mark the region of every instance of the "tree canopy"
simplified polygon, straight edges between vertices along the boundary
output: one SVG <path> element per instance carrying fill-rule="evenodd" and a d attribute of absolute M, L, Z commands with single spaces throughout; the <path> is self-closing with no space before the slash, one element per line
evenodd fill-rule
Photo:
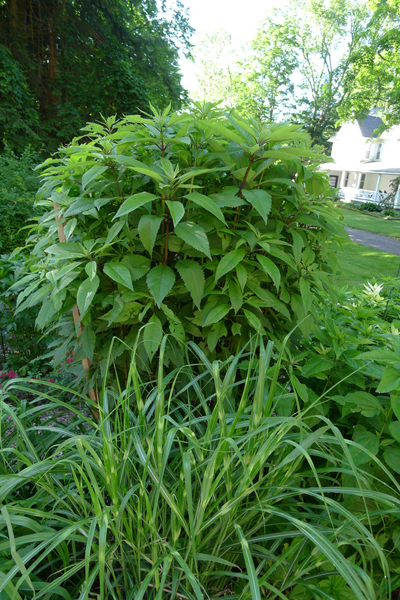
<path fill-rule="evenodd" d="M 149 102 L 162 105 L 170 102 L 177 108 L 185 97 L 178 66 L 179 48 L 189 51 L 191 30 L 186 12 L 178 1 L 171 3 L 162 2 L 160 11 L 156 0 L 7 0 L 0 3 L 0 139 L 18 151 L 28 140 L 39 145 L 45 143 L 50 149 L 72 138 L 87 121 L 95 119 L 101 114 L 125 114 L 147 109 Z"/>
<path fill-rule="evenodd" d="M 365 3 L 358 0 L 297 0 L 288 6 L 283 6 L 271 11 L 266 19 L 261 23 L 253 41 L 243 60 L 230 67 L 229 79 L 226 74 L 221 74 L 220 81 L 230 81 L 230 89 L 219 95 L 220 99 L 233 96 L 235 105 L 240 105 L 242 114 L 268 122 L 279 120 L 303 123 L 315 143 L 327 146 L 327 142 L 337 127 L 340 109 L 347 101 L 351 94 L 354 81 L 353 64 L 358 53 L 365 44 L 366 36 L 365 27 L 372 15 Z M 204 65 L 203 71 L 212 88 L 211 76 L 217 69 L 211 63 L 218 55 L 215 40 L 210 36 L 201 49 Z M 207 88 L 207 82 L 202 81 L 202 87 Z"/>

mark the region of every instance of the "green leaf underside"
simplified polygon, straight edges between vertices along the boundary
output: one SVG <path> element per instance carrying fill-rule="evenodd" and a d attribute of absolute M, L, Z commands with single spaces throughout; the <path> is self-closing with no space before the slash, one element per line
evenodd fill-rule
<path fill-rule="evenodd" d="M 158 307 L 172 288 L 175 282 L 175 275 L 173 270 L 168 265 L 162 264 L 152 268 L 147 275 L 146 279 L 147 285 L 151 293 L 155 300 Z"/>
<path fill-rule="evenodd" d="M 187 222 L 181 223 L 176 226 L 174 231 L 177 236 L 190 246 L 199 251 L 203 253 L 211 259 L 210 248 L 208 238 L 204 230 L 199 226 L 192 222 Z"/>
<path fill-rule="evenodd" d="M 205 279 L 203 270 L 199 263 L 192 260 L 181 260 L 176 263 L 176 268 L 192 298 L 195 305 L 199 308 L 204 292 Z"/>
<path fill-rule="evenodd" d="M 82 257 L 86 257 L 86 252 L 82 245 L 77 242 L 61 242 L 63 243 L 58 243 L 46 248 L 46 252 L 60 258 L 65 259 L 70 259 Z"/>

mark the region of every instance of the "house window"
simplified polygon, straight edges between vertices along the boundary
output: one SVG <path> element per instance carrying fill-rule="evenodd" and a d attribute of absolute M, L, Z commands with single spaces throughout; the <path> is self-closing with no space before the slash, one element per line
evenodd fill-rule
<path fill-rule="evenodd" d="M 381 155 L 382 145 L 382 143 L 378 144 L 376 155 L 376 160 L 379 160 Z"/>
<path fill-rule="evenodd" d="M 371 148 L 371 144 L 368 144 L 366 150 L 365 155 L 365 159 L 369 159 L 370 157 Z"/>
<path fill-rule="evenodd" d="M 362 174 L 360 180 L 359 189 L 364 189 L 366 174 Z"/>
<path fill-rule="evenodd" d="M 345 175 L 344 183 L 344 187 L 347 187 L 348 186 L 349 176 L 349 172 L 346 172 Z"/>

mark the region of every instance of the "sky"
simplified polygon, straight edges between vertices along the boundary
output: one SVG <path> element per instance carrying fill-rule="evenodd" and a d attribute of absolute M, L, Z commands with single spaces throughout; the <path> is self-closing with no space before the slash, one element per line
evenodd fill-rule
<path fill-rule="evenodd" d="M 265 18 L 270 10 L 278 5 L 286 4 L 288 0 L 181 0 L 182 4 L 189 9 L 190 21 L 196 32 L 192 40 L 194 44 L 198 43 L 204 36 L 223 28 L 232 36 L 234 44 L 241 47 L 251 42 L 261 21 Z M 191 92 L 196 86 L 196 67 L 192 62 L 182 57 L 180 63 L 183 76 L 182 85 Z"/>

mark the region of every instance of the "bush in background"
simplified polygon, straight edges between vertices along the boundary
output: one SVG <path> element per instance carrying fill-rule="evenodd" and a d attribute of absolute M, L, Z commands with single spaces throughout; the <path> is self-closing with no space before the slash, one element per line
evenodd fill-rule
<path fill-rule="evenodd" d="M 122 372 L 127 373 L 130 347 L 145 324 L 143 342 L 138 349 L 141 369 L 152 371 L 163 334 L 170 334 L 164 360 L 176 366 L 183 364 L 186 341 L 195 340 L 209 357 L 227 358 L 259 331 L 277 341 L 297 323 L 306 333 L 310 326 L 304 319 L 313 309 L 315 296 L 326 288 L 333 259 L 329 252 L 331 240 L 344 232 L 331 201 L 331 192 L 327 176 L 314 168 L 324 159 L 309 149 L 310 141 L 297 125 L 262 125 L 252 120 L 243 120 L 233 113 L 221 113 L 208 104 L 189 113 L 154 112 L 154 116 L 131 116 L 118 122 L 111 117 L 102 124 L 89 124 L 85 130 L 85 141 L 77 140 L 44 164 L 43 184 L 38 198 L 48 209 L 37 231 L 38 242 L 33 252 L 37 276 L 19 297 L 19 310 L 40 304 L 37 326 L 60 325 L 58 358 L 75 342 L 76 358 L 90 357 L 94 377 L 104 372 L 112 343 L 111 358 Z M 77 304 L 83 331 L 78 344 L 70 310 Z M 59 244 L 57 216 L 62 221 L 67 241 Z"/>
<path fill-rule="evenodd" d="M 27 148 L 19 157 L 8 149 L 0 155 L 0 254 L 6 254 L 11 252 L 16 248 L 25 245 L 26 238 L 28 237 L 30 220 L 41 215 L 41 210 L 34 207 L 35 194 L 39 186 L 39 179 L 34 170 L 40 160 L 36 153 Z"/>
<path fill-rule="evenodd" d="M 37 330 L 35 323 L 38 313 L 38 307 L 33 307 L 17 312 L 16 308 L 17 293 L 9 288 L 23 276 L 28 276 L 26 265 L 29 256 L 19 254 L 17 255 L 0 255 L 0 331 L 1 335 L 0 362 L 0 370 L 10 373 L 15 372 L 21 375 L 40 372 L 45 368 L 51 368 L 47 360 L 37 361 L 32 366 L 31 361 L 37 359 L 47 351 L 47 344 L 52 338 L 48 335 L 45 340 L 42 334 Z"/>

